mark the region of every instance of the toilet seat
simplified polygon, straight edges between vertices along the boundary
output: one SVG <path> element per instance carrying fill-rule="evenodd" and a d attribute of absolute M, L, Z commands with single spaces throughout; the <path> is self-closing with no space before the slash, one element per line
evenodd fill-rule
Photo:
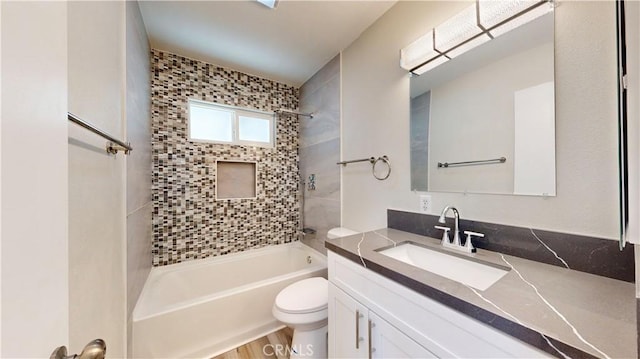
<path fill-rule="evenodd" d="M 277 295 L 275 302 L 275 307 L 280 311 L 284 313 L 295 314 L 304 314 L 322 311 L 327 309 L 328 303 L 328 282 L 325 278 L 319 277 L 315 277 L 299 281 L 288 286 Z"/>
<path fill-rule="evenodd" d="M 327 359 L 328 299 L 328 281 L 321 277 L 313 277 L 296 282 L 286 287 L 277 295 L 272 308 L 272 313 L 277 320 L 293 329 L 292 348 L 313 349 L 309 356 L 295 352 L 291 352 L 291 358 L 304 359 L 305 356 L 309 359 Z"/>

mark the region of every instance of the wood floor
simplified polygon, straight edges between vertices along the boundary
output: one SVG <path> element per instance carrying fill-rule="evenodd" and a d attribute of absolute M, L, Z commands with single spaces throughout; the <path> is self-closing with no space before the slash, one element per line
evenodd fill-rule
<path fill-rule="evenodd" d="M 217 356 L 211 359 L 271 359 L 275 358 L 280 359 L 285 359 L 289 357 L 287 350 L 291 345 L 293 331 L 288 327 L 272 333 L 232 350 Z"/>

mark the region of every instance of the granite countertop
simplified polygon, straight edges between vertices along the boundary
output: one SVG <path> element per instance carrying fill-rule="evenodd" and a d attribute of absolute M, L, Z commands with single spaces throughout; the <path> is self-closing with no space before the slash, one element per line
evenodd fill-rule
<path fill-rule="evenodd" d="M 635 284 L 480 249 L 474 254 L 454 253 L 511 268 L 504 277 L 484 291 L 478 290 L 380 254 L 377 250 L 407 241 L 446 251 L 440 244 L 441 240 L 392 229 L 381 229 L 376 231 L 325 241 L 326 248 L 359 264 L 363 261 L 369 269 L 532 345 L 558 357 L 584 358 L 589 357 L 612 358 L 637 358 L 637 340 Z M 358 256 L 358 246 L 362 257 Z"/>

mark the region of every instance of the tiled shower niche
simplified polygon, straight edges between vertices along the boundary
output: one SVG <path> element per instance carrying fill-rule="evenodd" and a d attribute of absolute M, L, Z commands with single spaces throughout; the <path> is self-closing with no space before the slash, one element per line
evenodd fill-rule
<path fill-rule="evenodd" d="M 295 241 L 300 218 L 299 209 L 298 131 L 299 127 L 297 116 L 283 114 L 276 117 L 276 146 L 272 148 L 189 142 L 187 135 L 188 100 L 193 99 L 240 107 L 272 112 L 282 108 L 297 110 L 299 91 L 293 87 L 210 64 L 157 50 L 152 50 L 152 117 L 153 177 L 152 181 L 153 201 L 153 265 L 158 266 L 231 253 L 264 246 Z M 216 161 L 256 162 L 256 198 L 216 200 Z"/>
<path fill-rule="evenodd" d="M 231 199 L 254 199 L 256 196 L 257 178 L 256 162 L 223 161 L 216 161 L 216 199 L 220 200 Z"/>

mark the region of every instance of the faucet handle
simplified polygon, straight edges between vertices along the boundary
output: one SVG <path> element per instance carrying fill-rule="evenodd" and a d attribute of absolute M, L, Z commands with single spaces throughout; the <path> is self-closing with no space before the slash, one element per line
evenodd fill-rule
<path fill-rule="evenodd" d="M 475 253 L 476 249 L 473 245 L 471 240 L 473 235 L 474 236 L 481 238 L 483 238 L 485 235 L 481 233 L 470 231 L 464 231 L 464 234 L 466 234 L 465 249 L 467 252 L 471 253 Z"/>
<path fill-rule="evenodd" d="M 464 231 L 464 234 L 468 235 L 466 236 L 471 236 L 484 237 L 485 235 L 481 233 L 477 232 L 469 231 Z"/>
<path fill-rule="evenodd" d="M 441 226 L 437 226 L 437 225 L 433 227 L 444 231 L 441 244 L 444 245 L 445 243 L 449 244 L 450 243 L 448 233 L 449 232 L 451 228 L 449 227 Z"/>

